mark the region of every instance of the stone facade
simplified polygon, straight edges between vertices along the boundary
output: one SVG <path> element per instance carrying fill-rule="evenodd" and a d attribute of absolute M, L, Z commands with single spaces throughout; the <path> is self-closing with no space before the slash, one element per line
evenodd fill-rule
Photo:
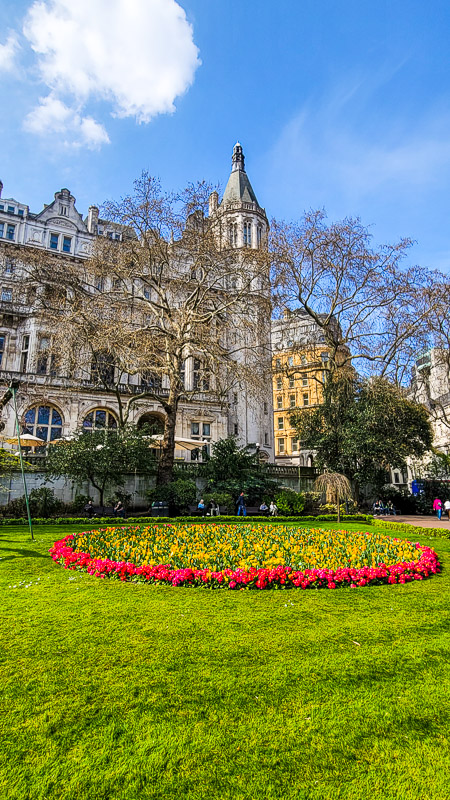
<path fill-rule="evenodd" d="M 409 394 L 411 398 L 425 406 L 429 412 L 434 435 L 433 448 L 449 455 L 450 451 L 450 351 L 441 349 L 433 348 L 418 355 L 413 371 Z M 416 478 L 426 477 L 428 473 L 427 466 L 429 458 L 425 458 L 419 461 L 409 459 L 407 480 L 410 482 Z"/>
<path fill-rule="evenodd" d="M 46 325 L 45 302 L 39 287 L 27 287 L 19 276 L 31 249 L 51 252 L 81 264 L 89 258 L 95 238 L 101 236 L 120 240 L 123 234 L 121 227 L 102 220 L 97 207 L 91 205 L 85 218 L 77 211 L 75 199 L 67 188 L 55 193 L 54 201 L 35 214 L 23 203 L 2 197 L 0 184 L 0 269 L 2 277 L 0 305 L 0 384 L 6 387 L 13 378 L 21 383 L 17 394 L 19 419 L 23 428 L 47 442 L 68 435 L 76 429 L 118 425 L 117 402 L 113 394 L 101 388 L 91 375 L 82 380 L 56 368 L 51 355 L 46 353 L 51 332 Z M 230 394 L 226 407 L 212 391 L 197 392 L 192 400 L 182 403 L 178 413 L 176 436 L 208 445 L 235 433 L 240 444 L 259 445 L 267 461 L 273 461 L 272 406 L 271 386 L 257 395 L 245 390 Z M 236 259 L 242 247 L 263 248 L 267 240 L 268 224 L 265 211 L 259 206 L 245 171 L 242 149 L 238 143 L 233 150 L 232 171 L 222 201 L 215 192 L 211 195 L 209 213 L 211 222 L 216 226 L 218 237 L 226 237 L 227 244 L 236 248 Z M 137 424 L 144 418 L 160 428 L 164 418 L 164 410 L 157 400 L 142 399 L 135 403 L 130 421 Z M 142 375 L 124 376 L 124 394 L 141 393 Z M 15 435 L 13 412 L 10 404 L 3 412 L 6 437 Z M 261 349 L 270 355 L 270 319 L 261 327 Z M 186 360 L 186 388 L 193 387 L 195 366 L 192 358 Z M 179 448 L 174 454 L 178 460 L 194 460 L 202 455 Z M 163 379 L 158 389 L 162 397 L 167 390 Z"/>

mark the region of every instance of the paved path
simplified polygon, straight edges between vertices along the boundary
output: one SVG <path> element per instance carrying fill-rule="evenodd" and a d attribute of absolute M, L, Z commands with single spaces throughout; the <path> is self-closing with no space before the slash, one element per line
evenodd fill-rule
<path fill-rule="evenodd" d="M 385 516 L 381 515 L 379 518 L 387 521 L 408 523 L 409 524 L 426 528 L 437 528 L 441 527 L 445 530 L 450 530 L 450 522 L 447 518 L 447 516 L 443 516 L 440 522 L 436 516 L 405 515 L 399 515 L 395 516 L 391 515 Z M 375 517 L 376 520 L 379 517 Z"/>

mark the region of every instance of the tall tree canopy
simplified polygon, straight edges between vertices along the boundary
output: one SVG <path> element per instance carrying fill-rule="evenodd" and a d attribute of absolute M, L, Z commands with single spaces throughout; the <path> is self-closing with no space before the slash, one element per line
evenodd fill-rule
<path fill-rule="evenodd" d="M 394 245 L 375 246 L 371 234 L 358 218 L 328 224 L 324 211 L 310 211 L 297 223 L 272 223 L 270 246 L 273 270 L 274 301 L 279 314 L 300 308 L 315 322 L 316 340 L 310 347 L 328 352 L 327 373 L 351 366 L 364 375 L 380 374 L 400 383 L 406 380 L 417 352 L 427 340 L 426 321 L 429 309 L 423 290 L 429 280 L 429 273 L 417 267 L 404 267 L 404 260 L 412 241 L 405 239 Z M 316 368 L 311 366 L 315 379 L 320 381 Z"/>
<path fill-rule="evenodd" d="M 138 471 L 142 474 L 155 474 L 156 468 L 149 446 L 149 439 L 133 427 L 129 426 L 115 431 L 79 431 L 70 440 L 48 446 L 46 462 L 46 472 L 49 477 L 65 476 L 77 482 L 88 481 L 99 491 L 99 505 L 104 506 L 104 493 L 107 488 L 116 488 L 124 485 L 127 473 Z"/>
<path fill-rule="evenodd" d="M 293 412 L 292 419 L 304 446 L 315 450 L 317 466 L 322 470 L 342 473 L 358 485 L 373 484 L 376 488 L 386 482 L 386 472 L 390 467 L 404 469 L 408 456 L 422 457 L 432 444 L 432 431 L 426 410 L 419 404 L 407 398 L 403 390 L 383 378 L 362 379 L 350 374 L 344 376 L 336 374 L 325 384 L 323 404 L 311 409 Z"/>

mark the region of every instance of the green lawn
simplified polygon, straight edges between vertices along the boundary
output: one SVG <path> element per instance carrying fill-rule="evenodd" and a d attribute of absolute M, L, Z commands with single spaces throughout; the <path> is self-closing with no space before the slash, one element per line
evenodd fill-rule
<path fill-rule="evenodd" d="M 144 798 L 204 798 L 232 800 L 366 798 L 438 800 L 449 798 L 450 730 L 450 540 L 422 538 L 422 542 L 434 546 L 447 568 L 441 576 L 413 584 L 339 590 L 242 592 L 178 589 L 102 580 L 55 565 L 46 554 L 51 542 L 69 532 L 60 527 L 37 528 L 34 544 L 24 528 L 5 528 L 0 531 L 1 648 L 0 652 L 1 700 L 0 797 L 15 800 L 67 798 L 75 800 L 140 800 Z M 341 527 L 363 529 L 362 522 Z"/>

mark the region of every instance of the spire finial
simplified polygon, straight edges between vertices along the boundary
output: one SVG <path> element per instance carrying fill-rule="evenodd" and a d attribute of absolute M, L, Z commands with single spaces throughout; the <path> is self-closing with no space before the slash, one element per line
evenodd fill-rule
<path fill-rule="evenodd" d="M 245 163 L 244 156 L 241 144 L 237 141 L 233 149 L 232 162 L 232 171 L 240 170 L 245 172 Z"/>

